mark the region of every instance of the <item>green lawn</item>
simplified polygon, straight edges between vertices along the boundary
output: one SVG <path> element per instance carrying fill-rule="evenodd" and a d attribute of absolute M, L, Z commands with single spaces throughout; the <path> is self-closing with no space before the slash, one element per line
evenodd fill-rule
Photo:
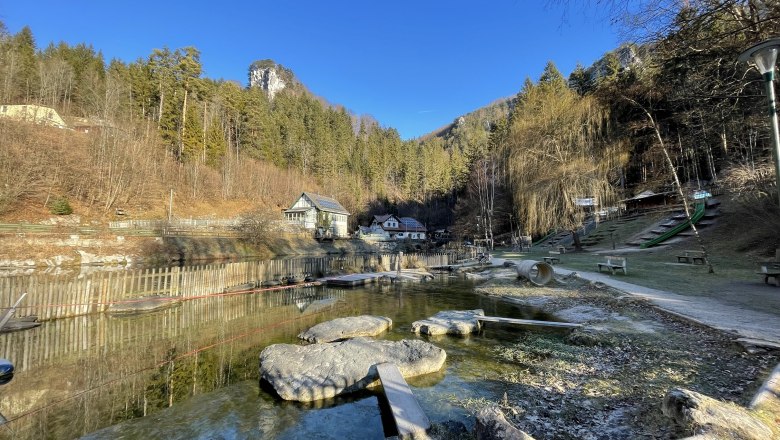
<path fill-rule="evenodd" d="M 561 262 L 557 265 L 571 270 L 597 272 L 597 262 L 605 261 L 603 256 L 613 254 L 626 257 L 628 274 L 617 273 L 613 276 L 617 279 L 639 285 L 686 295 L 712 297 L 731 305 L 736 305 L 754 310 L 780 314 L 780 288 L 763 284 L 763 278 L 755 273 L 758 267 L 758 262 L 764 259 L 749 258 L 734 251 L 723 241 L 712 240 L 711 234 L 702 234 L 715 272 L 709 274 L 707 265 L 679 264 L 676 256 L 686 249 L 700 250 L 693 237 L 683 243 L 640 250 L 636 247 L 627 247 L 619 245 L 613 252 L 608 238 L 605 246 L 596 246 L 583 252 L 571 252 L 559 255 Z M 514 252 L 498 249 L 492 254 L 498 258 L 542 260 L 543 256 L 548 256 L 550 248 L 536 248 L 523 252 Z M 631 232 L 621 231 L 621 237 L 630 236 L 639 231 Z M 631 225 L 634 230 L 641 230 L 641 224 Z"/>

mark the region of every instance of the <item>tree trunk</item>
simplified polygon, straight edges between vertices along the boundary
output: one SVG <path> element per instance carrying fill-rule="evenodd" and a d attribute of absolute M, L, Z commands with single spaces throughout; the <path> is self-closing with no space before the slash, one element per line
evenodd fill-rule
<path fill-rule="evenodd" d="M 182 108 L 182 119 L 181 126 L 179 132 L 179 140 L 178 159 L 181 163 L 183 154 L 183 136 L 185 128 L 186 122 L 186 115 L 187 105 L 188 91 L 185 84 L 185 90 Z"/>
<path fill-rule="evenodd" d="M 575 251 L 583 251 L 579 235 L 577 230 L 576 229 L 571 231 Z"/>
<path fill-rule="evenodd" d="M 686 215 L 692 229 L 706 261 L 708 266 L 708 273 L 714 273 L 714 268 L 708 256 L 708 253 L 703 240 L 698 232 L 698 230 L 691 220 L 692 216 L 687 198 L 681 186 L 679 178 L 671 158 L 669 154 L 659 128 L 650 112 L 637 102 L 629 98 L 625 98 L 640 108 L 644 112 L 653 128 L 673 177 L 680 197 L 682 199 Z"/>

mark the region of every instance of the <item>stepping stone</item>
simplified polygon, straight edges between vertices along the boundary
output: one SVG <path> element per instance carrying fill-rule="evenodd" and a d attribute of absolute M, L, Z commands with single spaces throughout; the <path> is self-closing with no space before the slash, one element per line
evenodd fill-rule
<path fill-rule="evenodd" d="M 473 333 L 478 332 L 481 327 L 478 317 L 484 315 L 484 311 L 480 309 L 460 311 L 455 310 L 447 311 L 442 311 L 433 316 L 426 319 L 416 321 L 412 323 L 412 332 L 420 334 L 433 335 L 439 335 L 448 334 L 464 336 Z"/>
<path fill-rule="evenodd" d="M 365 336 L 369 337 L 378 335 L 386 331 L 392 325 L 392 321 L 389 317 L 366 315 L 359 316 L 340 318 L 318 324 L 306 331 L 298 335 L 299 338 L 312 343 L 317 343 L 332 342 L 356 337 Z"/>
<path fill-rule="evenodd" d="M 446 359 L 446 352 L 432 344 L 421 340 L 384 341 L 359 337 L 340 342 L 305 345 L 277 344 L 266 347 L 260 354 L 260 377 L 271 385 L 282 399 L 306 402 L 330 398 L 340 395 L 358 391 L 370 386 L 379 385 L 376 364 L 387 362 L 395 364 L 405 378 L 436 372 L 442 368 Z"/>

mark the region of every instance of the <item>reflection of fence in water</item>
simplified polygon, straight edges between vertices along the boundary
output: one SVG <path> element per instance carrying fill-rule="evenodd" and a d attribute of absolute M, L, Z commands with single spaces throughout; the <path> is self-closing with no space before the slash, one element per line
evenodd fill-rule
<path fill-rule="evenodd" d="M 148 314 L 123 317 L 115 317 L 104 314 L 59 319 L 46 322 L 40 327 L 28 331 L 0 334 L 0 358 L 13 359 L 17 373 L 46 365 L 56 365 L 71 358 L 76 359 L 105 356 L 107 352 L 128 351 L 130 355 L 154 350 L 158 342 L 186 338 L 194 343 L 229 337 L 223 333 L 227 324 L 236 332 L 240 329 L 252 329 L 274 324 L 324 309 L 312 305 L 332 306 L 345 297 L 346 292 L 342 290 L 321 288 L 294 288 L 282 290 L 220 297 L 208 297 L 185 302 L 178 306 Z"/>
<path fill-rule="evenodd" d="M 146 395 L 171 380 L 177 368 L 176 387 L 196 391 L 196 386 L 205 391 L 232 383 L 227 372 L 237 368 L 250 368 L 256 372 L 257 355 L 264 345 L 291 336 L 323 319 L 340 315 L 346 290 L 319 288 L 298 288 L 254 294 L 204 298 L 186 302 L 179 307 L 140 316 L 115 318 L 105 314 L 54 320 L 31 331 L 0 335 L 0 356 L 15 360 L 17 377 L 4 387 L 0 410 L 19 439 L 50 437 L 75 437 L 124 419 L 129 406 L 146 413 Z M 74 413 L 74 422 L 55 426 L 46 425 L 51 419 Z M 328 303 L 328 308 L 313 308 L 316 303 Z M 28 397 L 46 392 L 46 399 Z M 195 365 L 194 373 L 180 374 Z M 114 411 L 124 405 L 126 412 Z"/>
<path fill-rule="evenodd" d="M 76 316 L 105 311 L 111 303 L 151 295 L 193 297 L 223 292 L 226 288 L 271 280 L 278 280 L 285 276 L 309 274 L 320 275 L 346 269 L 369 271 L 375 268 L 385 270 L 394 267 L 399 258 L 398 254 L 353 254 L 335 257 L 330 256 L 212 264 L 199 266 L 153 268 L 119 271 L 93 272 L 79 277 L 39 274 L 0 277 L 0 306 L 13 303 L 22 292 L 28 292 L 28 296 L 17 312 L 18 316 L 36 315 L 42 320 Z M 449 264 L 449 256 L 445 254 L 409 254 L 403 256 L 402 266 L 420 265 L 433 266 Z"/>

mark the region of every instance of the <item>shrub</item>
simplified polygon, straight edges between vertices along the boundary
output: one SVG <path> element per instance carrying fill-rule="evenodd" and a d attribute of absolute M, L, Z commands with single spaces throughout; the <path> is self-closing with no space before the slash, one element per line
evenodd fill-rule
<path fill-rule="evenodd" d="M 244 241 L 254 245 L 266 244 L 282 233 L 279 226 L 280 219 L 271 211 L 259 209 L 242 215 L 236 229 Z"/>
<path fill-rule="evenodd" d="M 62 197 L 62 198 L 55 199 L 52 203 L 50 207 L 50 213 L 57 215 L 67 215 L 72 214 L 73 210 L 66 198 Z"/>

